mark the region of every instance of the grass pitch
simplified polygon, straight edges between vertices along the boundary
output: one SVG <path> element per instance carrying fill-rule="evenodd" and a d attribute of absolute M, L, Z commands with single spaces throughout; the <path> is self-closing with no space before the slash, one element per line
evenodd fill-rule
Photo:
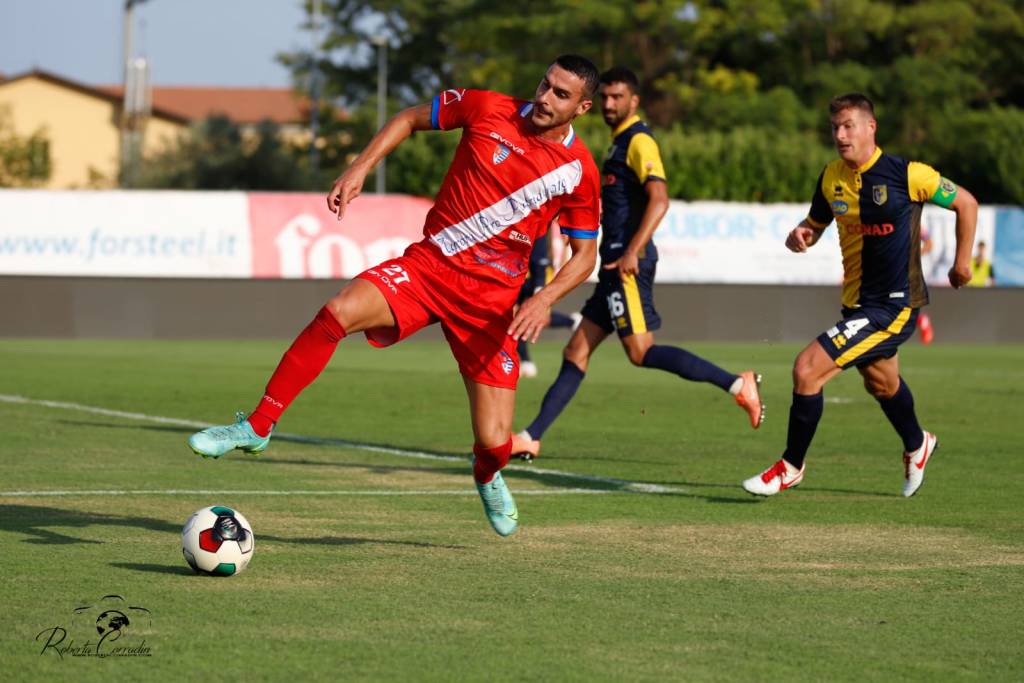
<path fill-rule="evenodd" d="M 470 430 L 463 387 L 445 346 L 424 341 L 376 352 L 355 339 L 345 342 L 326 372 L 290 409 L 279 429 L 314 440 L 275 439 L 265 456 L 203 461 L 184 446 L 193 422 L 227 422 L 235 409 L 251 409 L 285 343 L 0 341 L 0 602 L 8 619 L 0 635 L 0 680 L 17 680 L 766 680 L 1006 680 L 1023 678 L 1024 530 L 1019 499 L 1024 465 L 1015 446 L 1024 390 L 1024 348 L 908 345 L 900 356 L 924 426 L 938 433 L 941 444 L 918 496 L 903 500 L 900 442 L 853 372 L 826 387 L 826 407 L 801 488 L 769 500 L 753 499 L 737 483 L 772 463 L 784 448 L 794 345 L 692 345 L 690 349 L 736 371 L 750 366 L 764 374 L 768 422 L 755 433 L 729 398 L 713 387 L 630 366 L 613 343 L 599 351 L 575 401 L 545 437 L 541 460 L 506 473 L 522 513 L 519 533 L 502 540 L 487 526 L 469 474 Z M 225 579 L 193 576 L 180 555 L 180 528 L 191 512 L 213 503 L 238 507 L 254 525 L 257 555 L 243 575 Z M 127 627 L 121 642 L 150 656 L 88 657 L 42 649 L 56 626 L 83 652 L 98 645 L 93 612 L 109 594 L 150 612 Z M 558 367 L 560 345 L 546 342 L 535 349 L 542 376 L 521 382 L 516 428 L 530 420 Z"/>

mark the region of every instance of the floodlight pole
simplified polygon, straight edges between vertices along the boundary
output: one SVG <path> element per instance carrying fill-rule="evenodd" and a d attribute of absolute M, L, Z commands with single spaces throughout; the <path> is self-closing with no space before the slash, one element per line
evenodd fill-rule
<path fill-rule="evenodd" d="M 310 127 L 311 138 L 310 142 L 309 161 L 311 170 L 315 174 L 319 167 L 319 151 L 317 145 L 317 140 L 319 132 L 319 123 L 318 116 L 320 89 L 320 83 L 319 64 L 321 47 L 319 31 L 322 12 L 322 0 L 313 0 L 312 6 L 312 59 L 310 79 L 310 98 L 311 102 Z"/>
<path fill-rule="evenodd" d="M 130 101 L 129 82 L 131 78 L 133 55 L 133 41 L 134 9 L 135 5 L 140 4 L 146 0 L 124 0 L 123 49 L 122 65 L 123 69 L 123 98 L 120 125 L 121 140 L 120 169 L 121 180 L 120 184 L 124 187 L 129 187 L 134 183 L 135 163 L 139 151 L 136 147 L 141 147 L 141 141 L 136 133 L 136 112 L 131 108 L 135 105 Z"/>
<path fill-rule="evenodd" d="M 387 38 L 383 36 L 375 36 L 371 42 L 377 46 L 378 58 L 377 109 L 377 125 L 378 131 L 383 128 L 386 122 L 387 86 L 388 67 L 387 60 Z M 382 158 L 377 167 L 376 174 L 376 183 L 375 190 L 377 194 L 384 194 L 386 190 L 386 168 L 385 159 Z"/>
<path fill-rule="evenodd" d="M 124 6 L 122 75 L 123 79 L 122 108 L 120 122 L 120 183 L 122 187 L 130 187 L 130 173 L 132 156 L 128 107 L 128 95 L 130 72 L 130 63 L 133 53 L 133 14 L 135 0 L 125 0 Z"/>

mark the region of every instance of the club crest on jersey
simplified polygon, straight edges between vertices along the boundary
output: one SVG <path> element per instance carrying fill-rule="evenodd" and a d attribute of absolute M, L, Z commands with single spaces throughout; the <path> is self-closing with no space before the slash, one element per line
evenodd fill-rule
<path fill-rule="evenodd" d="M 512 358 L 506 351 L 502 350 L 500 354 L 502 358 L 501 363 L 501 367 L 503 371 L 506 375 L 510 375 L 515 367 L 515 362 Z"/>
<path fill-rule="evenodd" d="M 493 163 L 496 165 L 501 163 L 509 157 L 510 153 L 510 149 L 502 143 L 498 143 L 494 151 L 492 158 Z"/>
<path fill-rule="evenodd" d="M 447 105 L 456 102 L 460 102 L 466 91 L 466 89 L 448 89 L 443 94 L 442 104 Z"/>
<path fill-rule="evenodd" d="M 876 205 L 882 205 L 886 203 L 887 199 L 887 186 L 883 184 L 884 185 L 874 185 L 872 188 L 872 194 L 873 200 Z"/>

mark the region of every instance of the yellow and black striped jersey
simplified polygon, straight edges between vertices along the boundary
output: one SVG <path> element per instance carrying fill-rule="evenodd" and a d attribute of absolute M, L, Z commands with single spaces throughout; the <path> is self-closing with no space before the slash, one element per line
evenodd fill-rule
<path fill-rule="evenodd" d="M 649 128 L 638 116 L 634 115 L 619 125 L 613 133 L 613 141 L 602 167 L 602 238 L 600 248 L 600 255 L 603 262 L 612 262 L 620 257 L 639 227 L 648 203 L 648 198 L 644 186 L 649 180 L 666 181 L 666 176 L 658 146 Z M 653 260 L 658 257 L 653 239 L 648 241 L 641 258 Z"/>
<path fill-rule="evenodd" d="M 843 306 L 852 308 L 864 305 L 887 304 L 917 308 L 928 303 L 928 293 L 921 267 L 920 252 L 920 221 L 924 201 L 950 208 L 958 188 L 929 165 L 886 154 L 877 147 L 871 158 L 861 168 L 851 169 L 841 158 L 829 163 L 819 177 L 807 222 L 822 230 L 835 219 L 838 227 L 844 267 Z"/>

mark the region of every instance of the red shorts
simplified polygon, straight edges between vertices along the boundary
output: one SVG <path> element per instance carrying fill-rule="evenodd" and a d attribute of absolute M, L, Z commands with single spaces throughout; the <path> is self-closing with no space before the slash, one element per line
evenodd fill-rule
<path fill-rule="evenodd" d="M 439 321 L 462 375 L 475 382 L 502 388 L 516 389 L 519 373 L 519 361 L 515 341 L 506 333 L 513 317 L 513 308 L 519 289 L 518 285 L 503 287 L 456 270 L 421 246 L 413 245 L 400 257 L 388 260 L 361 273 L 357 277 L 373 283 L 386 298 L 396 322 L 396 327 L 371 329 L 364 332 L 370 344 L 379 347 L 391 346 L 429 325 Z"/>

